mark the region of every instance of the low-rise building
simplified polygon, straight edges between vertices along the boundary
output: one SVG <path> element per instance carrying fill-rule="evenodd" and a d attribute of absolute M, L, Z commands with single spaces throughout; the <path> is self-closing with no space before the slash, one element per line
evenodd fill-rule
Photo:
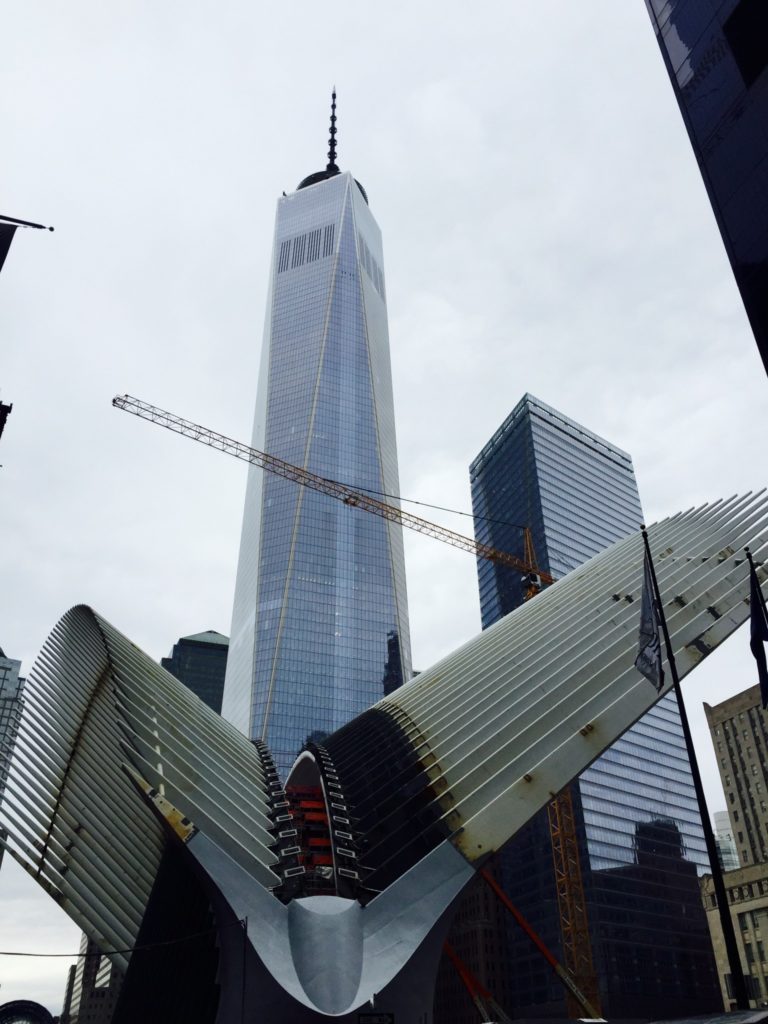
<path fill-rule="evenodd" d="M 768 1007 L 768 863 L 748 866 L 724 873 L 724 880 L 742 965 L 747 983 L 751 1008 Z M 725 1009 L 736 1009 L 731 982 L 731 975 L 717 905 L 712 875 L 705 875 L 701 880 L 701 890 L 716 959 L 719 980 Z"/>

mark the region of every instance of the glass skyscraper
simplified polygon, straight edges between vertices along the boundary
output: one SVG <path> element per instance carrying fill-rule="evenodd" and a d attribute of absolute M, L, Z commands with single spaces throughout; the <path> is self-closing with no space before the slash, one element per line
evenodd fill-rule
<path fill-rule="evenodd" d="M 768 372 L 768 127 L 768 4 L 763 0 L 645 0 L 663 56 L 765 367 Z"/>
<path fill-rule="evenodd" d="M 171 654 L 166 658 L 161 659 L 161 665 L 191 690 L 213 710 L 220 714 L 221 710 L 226 666 L 228 654 L 228 638 L 215 631 L 210 630 L 180 638 L 174 645 Z"/>
<path fill-rule="evenodd" d="M 595 971 L 604 1016 L 662 1018 L 714 1010 L 719 1004 L 714 964 L 697 876 L 710 868 L 675 698 L 670 693 L 585 771 L 571 789 Z M 470 469 L 476 537 L 482 542 L 525 558 L 521 526 L 530 526 L 540 568 L 559 578 L 639 527 L 643 517 L 630 455 L 530 395 L 525 395 L 473 462 Z M 486 975 L 486 984 L 513 1016 L 563 1016 L 565 991 L 541 956 L 506 915 L 499 933 L 499 909 L 488 911 L 486 898 L 476 896 L 482 944 L 494 944 L 495 976 Z M 504 849 L 495 862 L 497 877 L 510 896 L 559 959 L 564 959 L 548 815 L 546 810 L 537 815 Z M 484 629 L 522 603 L 522 574 L 496 563 L 477 561 Z M 472 914 L 465 911 L 453 941 L 462 956 L 462 934 L 471 935 Z M 466 939 L 465 953 L 472 964 L 472 938 Z M 471 1019 L 446 1015 L 446 1022 Z"/>
<path fill-rule="evenodd" d="M 267 741 L 280 771 L 285 773 L 305 741 L 332 732 L 411 676 L 402 528 L 284 479 L 249 469 L 222 714 L 252 738 Z M 279 198 L 252 446 L 316 473 L 362 490 L 398 495 L 398 473 L 381 236 L 361 184 L 335 166 L 335 111 L 328 168 L 303 180 L 295 192 Z"/>

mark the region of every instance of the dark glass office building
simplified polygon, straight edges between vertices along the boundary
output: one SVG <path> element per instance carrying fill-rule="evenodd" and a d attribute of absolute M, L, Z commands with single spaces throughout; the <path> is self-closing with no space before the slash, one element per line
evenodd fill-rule
<path fill-rule="evenodd" d="M 765 0 L 645 0 L 662 53 L 766 370 L 768 364 L 768 5 Z"/>
<path fill-rule="evenodd" d="M 174 646 L 169 657 L 161 659 L 161 665 L 191 690 L 215 712 L 221 713 L 222 700 L 229 644 L 227 637 L 215 631 L 209 630 L 204 632 L 180 638 Z"/>
<path fill-rule="evenodd" d="M 709 866 L 675 698 L 668 694 L 570 786 L 597 985 L 604 1016 L 654 1019 L 706 1012 L 720 1006 L 712 952 L 697 879 Z M 639 527 L 643 517 L 630 455 L 531 396 L 526 394 L 473 462 L 470 469 L 477 540 L 525 558 L 521 525 L 530 526 L 540 568 L 559 578 Z M 475 929 L 482 937 L 473 939 L 466 912 L 457 921 L 454 943 L 473 963 L 473 946 L 494 946 L 495 976 L 485 973 L 486 985 L 514 1016 L 562 1016 L 566 1011 L 564 992 L 548 965 L 506 916 L 500 934 L 494 936 L 492 924 L 499 910 L 489 910 L 486 896 L 476 895 Z M 497 878 L 560 961 L 564 959 L 548 812 L 537 815 L 496 859 Z M 484 559 L 477 562 L 484 629 L 522 602 L 522 574 Z M 471 1019 L 468 1014 L 445 1016 L 446 1023 Z"/>
<path fill-rule="evenodd" d="M 284 479 L 251 467 L 247 487 L 222 714 L 251 738 L 267 741 L 280 771 L 285 774 L 307 739 L 321 740 L 411 676 L 402 527 Z M 381 234 L 361 184 L 336 166 L 333 127 L 329 167 L 303 180 L 295 191 L 278 200 L 267 313 L 252 446 L 320 475 L 362 490 L 398 495 L 398 474 Z"/>

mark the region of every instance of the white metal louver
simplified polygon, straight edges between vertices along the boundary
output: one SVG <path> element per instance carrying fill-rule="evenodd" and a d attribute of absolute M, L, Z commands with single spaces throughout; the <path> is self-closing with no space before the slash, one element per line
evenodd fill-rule
<path fill-rule="evenodd" d="M 9 849 L 94 940 L 107 950 L 127 949 L 135 942 L 165 841 L 161 825 L 121 766 L 128 763 L 200 830 L 187 844 L 191 856 L 219 848 L 235 863 L 229 878 L 237 876 L 232 905 L 246 900 L 249 878 L 276 930 L 287 928 L 288 909 L 263 891 L 276 883 L 264 765 L 256 748 L 92 610 L 80 605 L 67 613 L 53 630 L 30 675 L 17 749 L 0 817 L 10 833 Z M 500 847 L 542 806 L 639 718 L 659 698 L 654 688 L 635 671 L 643 561 L 640 534 L 619 542 L 377 704 L 372 711 L 388 719 L 419 757 L 424 785 L 421 806 L 433 811 L 413 819 L 412 831 L 430 829 L 431 839 L 413 849 L 430 850 L 415 875 L 405 862 L 399 879 L 365 905 L 359 927 L 391 945 L 389 960 L 376 953 L 378 967 L 363 960 L 355 1006 L 385 985 L 412 953 L 418 929 L 406 933 L 397 922 L 413 907 L 436 920 L 472 873 L 469 865 Z M 768 499 L 762 494 L 717 502 L 667 519 L 648 530 L 662 597 L 681 677 L 685 675 L 749 617 L 749 591 L 745 544 L 754 552 L 761 584 L 768 578 Z M 387 773 L 387 745 L 375 746 L 366 732 L 368 711 L 326 741 L 330 750 L 342 733 L 360 738 L 359 774 L 377 763 L 377 785 L 397 794 L 397 773 Z M 290 956 L 301 927 L 285 938 L 285 956 Z"/>
<path fill-rule="evenodd" d="M 463 646 L 377 705 L 382 711 L 406 712 L 424 749 L 426 770 L 455 845 L 473 862 L 500 847 L 539 809 L 586 767 L 658 700 L 658 693 L 635 669 L 643 575 L 643 544 L 639 532 L 609 548 Z M 682 678 L 749 617 L 748 567 L 743 549 L 749 545 L 759 564 L 768 557 L 768 499 L 762 494 L 721 501 L 670 518 L 649 528 L 649 537 L 679 674 Z M 672 687 L 667 671 L 663 694 Z M 768 578 L 765 568 L 759 570 L 761 582 Z"/>
<path fill-rule="evenodd" d="M 26 700 L 9 782 L 0 814 L 11 836 L 9 851 L 91 937 L 105 950 L 129 950 L 135 943 L 166 840 L 160 825 L 121 767 L 128 762 L 204 829 L 259 883 L 270 886 L 278 880 L 270 869 L 275 860 L 268 848 L 267 794 L 260 755 L 249 741 L 92 610 L 80 605 L 69 611 L 55 627 L 38 658 L 27 682 Z M 129 957 L 121 953 L 113 959 L 124 968 Z"/>

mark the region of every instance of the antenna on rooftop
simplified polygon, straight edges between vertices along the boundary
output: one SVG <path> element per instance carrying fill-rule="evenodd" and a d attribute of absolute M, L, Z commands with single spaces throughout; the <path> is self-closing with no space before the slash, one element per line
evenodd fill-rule
<path fill-rule="evenodd" d="M 329 161 L 326 170 L 332 172 L 338 172 L 339 169 L 336 163 L 336 136 L 337 132 L 336 125 L 336 89 L 333 85 L 331 109 L 330 124 L 329 151 L 328 153 Z"/>

